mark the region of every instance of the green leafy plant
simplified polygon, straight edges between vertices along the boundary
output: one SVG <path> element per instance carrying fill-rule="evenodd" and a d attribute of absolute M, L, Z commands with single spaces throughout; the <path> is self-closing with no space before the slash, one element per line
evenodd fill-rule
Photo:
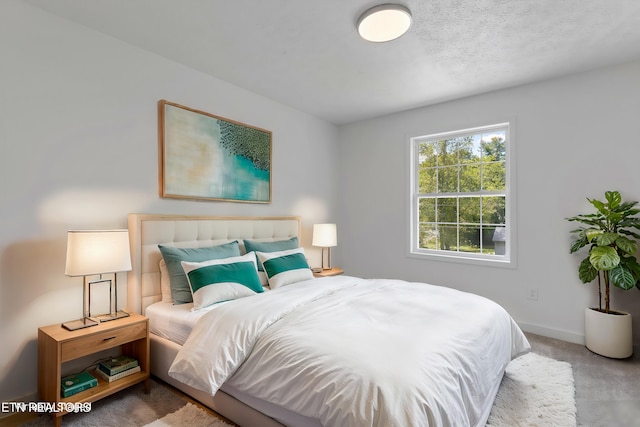
<path fill-rule="evenodd" d="M 597 212 L 565 218 L 569 221 L 580 223 L 584 225 L 570 232 L 576 238 L 572 243 L 570 252 L 574 253 L 585 247 L 589 247 L 588 256 L 579 264 L 578 273 L 580 280 L 584 283 L 589 283 L 598 278 L 599 310 L 610 314 L 610 284 L 626 291 L 635 287 L 640 289 L 640 263 L 636 260 L 637 244 L 636 239 L 640 239 L 640 235 L 634 230 L 640 230 L 640 218 L 634 216 L 640 212 L 636 206 L 639 202 L 623 202 L 620 193 L 616 191 L 606 191 L 605 196 L 605 202 L 594 199 L 586 199 L 595 207 Z M 604 310 L 602 306 L 603 299 L 602 287 L 604 281 Z"/>

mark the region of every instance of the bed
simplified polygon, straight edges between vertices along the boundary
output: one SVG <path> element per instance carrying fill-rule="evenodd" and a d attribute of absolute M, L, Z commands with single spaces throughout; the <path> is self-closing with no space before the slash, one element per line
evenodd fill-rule
<path fill-rule="evenodd" d="M 173 304 L 167 301 L 166 271 L 161 275 L 161 255 L 158 245 L 182 248 L 204 248 L 236 241 L 279 242 L 301 237 L 301 220 L 297 217 L 217 217 L 140 214 L 129 214 L 129 226 L 133 269 L 128 275 L 128 309 L 150 317 L 151 373 L 241 426 L 402 425 L 446 426 L 461 425 L 484 426 L 506 366 L 512 359 L 529 351 L 529 344 L 517 325 L 500 306 L 484 298 L 443 287 L 392 280 L 368 280 L 347 276 L 316 278 L 304 276 L 287 285 L 252 296 L 192 310 L 195 303 Z"/>

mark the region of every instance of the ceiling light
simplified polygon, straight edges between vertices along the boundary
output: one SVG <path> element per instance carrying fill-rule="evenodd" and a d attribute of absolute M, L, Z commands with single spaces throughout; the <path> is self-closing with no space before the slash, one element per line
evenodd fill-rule
<path fill-rule="evenodd" d="M 412 19 L 411 13 L 409 9 L 401 5 L 395 4 L 382 4 L 369 9 L 362 14 L 358 20 L 357 25 L 360 36 L 366 40 L 373 42 L 384 42 L 393 40 L 401 36 L 406 33 L 411 25 Z"/>

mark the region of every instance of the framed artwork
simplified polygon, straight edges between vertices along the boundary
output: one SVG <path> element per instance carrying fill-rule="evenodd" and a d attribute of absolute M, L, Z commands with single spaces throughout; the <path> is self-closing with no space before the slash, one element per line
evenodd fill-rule
<path fill-rule="evenodd" d="M 158 104 L 159 114 L 159 184 L 161 197 L 172 198 L 257 203 L 271 203 L 271 170 L 272 132 L 173 103 L 161 99 Z"/>

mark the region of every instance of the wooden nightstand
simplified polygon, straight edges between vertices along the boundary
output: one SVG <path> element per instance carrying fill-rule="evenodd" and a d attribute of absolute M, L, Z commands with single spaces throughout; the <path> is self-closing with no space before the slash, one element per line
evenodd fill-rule
<path fill-rule="evenodd" d="M 339 275 L 344 273 L 343 269 L 339 268 L 333 268 L 329 269 L 326 269 L 319 272 L 315 272 L 313 273 L 314 277 L 323 277 L 334 276 Z"/>
<path fill-rule="evenodd" d="M 38 388 L 40 400 L 54 403 L 56 408 L 62 405 L 58 402 L 69 403 L 82 403 L 96 401 L 135 384 L 144 382 L 147 394 L 149 391 L 150 364 L 149 359 L 149 330 L 147 317 L 132 313 L 129 317 L 101 323 L 97 326 L 70 331 L 57 324 L 38 328 Z M 61 380 L 63 363 L 115 347 L 120 347 L 123 354 L 136 358 L 141 368 L 139 372 L 109 383 L 97 375 L 98 382 L 97 386 L 65 398 L 61 396 Z M 68 412 L 62 411 L 53 413 L 55 427 L 61 426 L 62 416 Z"/>

